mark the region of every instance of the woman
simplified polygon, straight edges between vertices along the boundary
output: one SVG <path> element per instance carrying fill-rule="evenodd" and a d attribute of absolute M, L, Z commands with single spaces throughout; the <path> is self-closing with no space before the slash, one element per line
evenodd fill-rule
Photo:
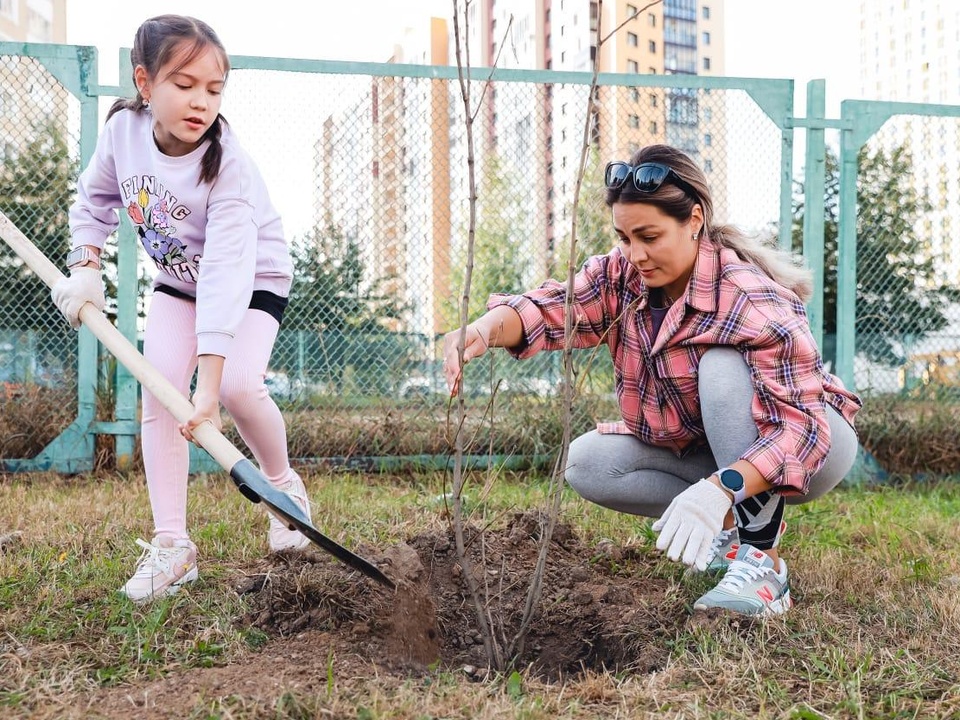
<path fill-rule="evenodd" d="M 590 257 L 576 276 L 572 302 L 574 347 L 607 345 L 612 355 L 621 420 L 603 424 L 571 443 L 565 476 L 583 498 L 618 511 L 656 517 L 657 548 L 701 571 L 726 571 L 718 585 L 694 602 L 695 609 L 721 608 L 744 614 L 778 614 L 792 607 L 786 564 L 778 553 L 785 497 L 802 503 L 819 497 L 837 485 L 854 462 L 858 442 L 852 422 L 862 402 L 825 371 L 802 304 L 811 294 L 809 275 L 784 253 L 764 246 L 728 225 L 715 225 L 710 191 L 704 173 L 687 155 L 672 147 L 654 144 L 637 151 L 628 163 L 610 162 L 605 169 L 606 200 L 620 244 L 607 255 Z M 563 348 L 566 284 L 550 280 L 536 290 L 518 295 L 493 295 L 487 313 L 466 327 L 463 363 L 480 356 L 490 347 L 504 347 L 518 359 Z M 445 335 L 444 360 L 447 383 L 456 395 L 461 377 L 458 329 Z"/>

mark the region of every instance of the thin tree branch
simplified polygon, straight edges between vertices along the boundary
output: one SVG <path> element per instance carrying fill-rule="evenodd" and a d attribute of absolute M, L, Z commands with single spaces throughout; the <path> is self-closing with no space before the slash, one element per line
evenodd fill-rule
<path fill-rule="evenodd" d="M 498 669 L 503 665 L 500 649 L 494 638 L 489 615 L 489 606 L 485 606 L 480 594 L 480 587 L 466 549 L 464 538 L 462 493 L 464 485 L 464 471 L 463 466 L 464 442 L 462 430 L 466 414 L 464 394 L 461 390 L 458 403 L 459 429 L 455 437 L 455 449 L 453 503 L 453 516 L 455 540 L 458 557 L 469 592 L 479 626 L 488 662 Z M 469 295 L 472 279 L 476 225 L 476 209 L 477 199 L 475 169 L 475 156 L 469 82 L 465 78 L 462 55 L 463 41 L 460 32 L 458 5 L 457 0 L 452 0 L 455 47 L 459 82 L 464 110 L 467 150 L 469 211 L 466 268 L 460 310 L 460 332 L 458 342 L 458 359 L 462 370 L 467 326 L 469 322 Z M 469 10 L 470 0 L 464 2 L 464 36 L 469 34 Z M 469 42 L 465 54 L 469 73 Z"/>
<path fill-rule="evenodd" d="M 498 47 L 498 51 L 482 90 L 480 99 L 477 105 L 475 113 L 478 113 L 482 107 L 483 101 L 487 91 L 492 84 L 493 75 L 499 64 L 499 59 L 506 42 L 501 41 Z M 504 32 L 503 39 L 506 39 L 513 23 L 513 14 L 511 14 L 508 23 L 508 25 Z M 475 114 L 473 119 L 477 118 Z"/>

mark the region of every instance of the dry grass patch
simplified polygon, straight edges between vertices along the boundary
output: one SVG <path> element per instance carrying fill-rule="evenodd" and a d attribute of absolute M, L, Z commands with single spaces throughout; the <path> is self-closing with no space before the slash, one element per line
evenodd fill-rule
<path fill-rule="evenodd" d="M 960 665 L 954 649 L 960 623 L 956 594 L 960 572 L 959 490 L 952 485 L 838 491 L 810 506 L 788 508 L 789 529 L 783 547 L 798 604 L 786 617 L 761 620 L 689 612 L 689 605 L 711 582 L 662 559 L 653 549 L 648 524 L 567 498 L 551 562 L 542 611 L 515 671 L 504 676 L 487 673 L 449 550 L 442 503 L 443 475 L 409 477 L 311 475 L 307 479 L 323 532 L 381 564 L 397 552 L 413 553 L 422 570 L 413 581 L 422 594 L 401 608 L 396 597 L 317 551 L 295 556 L 265 554 L 265 518 L 220 475 L 195 478 L 189 513 L 200 550 L 201 580 L 174 598 L 138 608 L 115 596 L 136 558 L 133 537 L 148 534 L 149 514 L 141 477 L 8 476 L 0 484 L 0 533 L 21 532 L 20 540 L 0 550 L 0 713 L 5 717 L 356 718 L 761 718 L 948 717 L 960 715 Z M 498 628 L 508 632 L 526 579 L 537 528 L 530 506 L 544 490 L 541 478 L 500 476 L 484 499 L 474 493 L 472 521 L 483 527 L 491 601 Z M 435 628 L 433 658 L 411 651 L 416 630 Z"/>

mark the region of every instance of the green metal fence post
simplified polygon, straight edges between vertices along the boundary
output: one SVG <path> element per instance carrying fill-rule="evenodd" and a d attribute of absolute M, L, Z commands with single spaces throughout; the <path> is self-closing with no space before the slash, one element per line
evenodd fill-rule
<path fill-rule="evenodd" d="M 87 471 L 93 467 L 95 437 L 91 430 L 96 411 L 98 342 L 92 334 L 81 327 L 77 342 L 77 388 L 78 410 L 76 419 L 35 457 L 28 460 L 3 460 L 3 470 L 14 471 L 49 470 L 70 474 Z M 81 163 L 86 163 L 93 154 L 97 138 L 97 97 L 89 91 L 96 86 L 97 70 L 97 54 L 94 48 L 64 45 L 54 45 L 35 43 L 0 43 L 0 54 L 20 55 L 35 58 L 65 89 L 80 101 L 80 136 L 79 153 Z M 50 258 L 54 263 L 61 264 L 64 258 Z"/>
<path fill-rule="evenodd" d="M 824 218 L 825 176 L 826 170 L 824 128 L 813 125 L 807 129 L 806 140 L 804 183 L 803 255 L 813 273 L 813 295 L 807 306 L 811 328 L 818 347 L 823 348 L 824 237 Z M 806 111 L 807 119 L 825 119 L 825 80 L 811 80 L 807 86 Z"/>
<path fill-rule="evenodd" d="M 856 344 L 857 223 L 857 181 L 859 166 L 859 153 L 865 142 L 891 117 L 895 114 L 894 103 L 886 103 L 862 101 L 842 101 L 841 106 L 841 119 L 846 121 L 841 129 L 841 141 L 839 179 L 838 263 L 837 278 L 837 374 L 848 388 L 856 390 L 854 363 Z"/>

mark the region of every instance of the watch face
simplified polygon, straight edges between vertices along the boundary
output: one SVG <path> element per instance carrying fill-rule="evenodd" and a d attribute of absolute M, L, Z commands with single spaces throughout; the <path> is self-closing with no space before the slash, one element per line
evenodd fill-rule
<path fill-rule="evenodd" d="M 741 474 L 737 471 L 733 469 L 725 469 L 720 475 L 721 484 L 725 487 L 735 492 L 741 490 L 744 486 L 744 480 Z"/>

